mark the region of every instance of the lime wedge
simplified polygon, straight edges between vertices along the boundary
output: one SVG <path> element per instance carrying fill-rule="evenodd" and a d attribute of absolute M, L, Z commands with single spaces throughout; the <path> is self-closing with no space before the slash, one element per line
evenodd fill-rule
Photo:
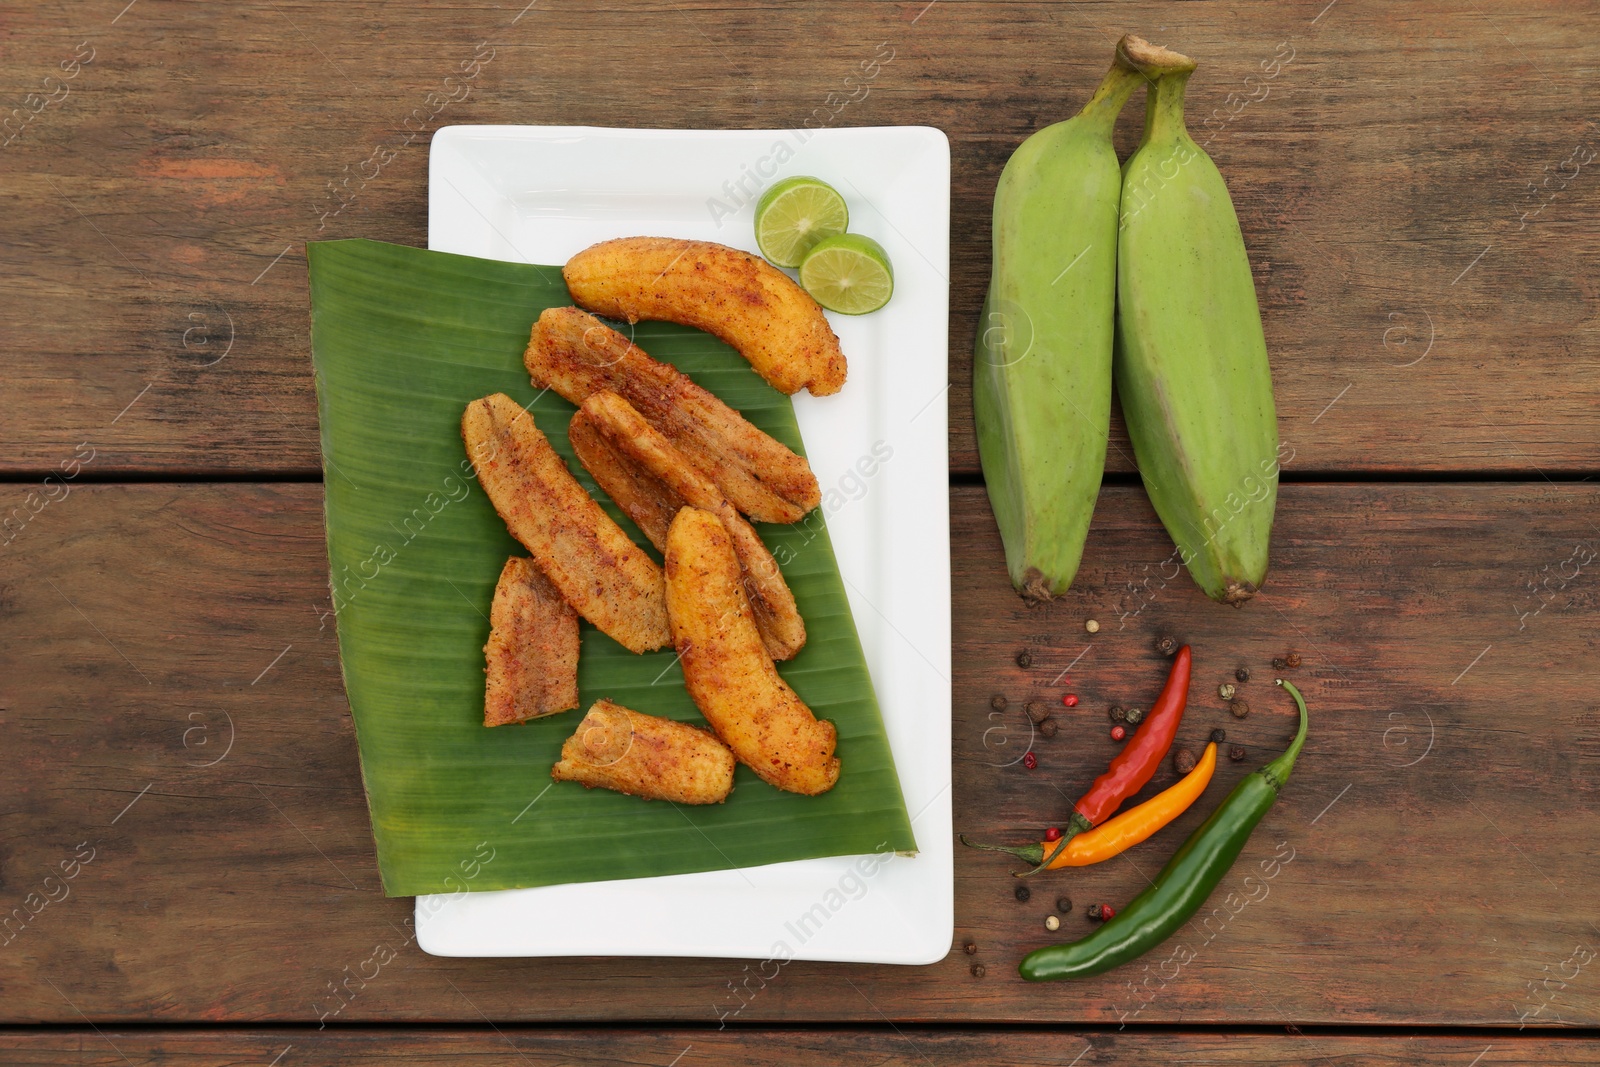
<path fill-rule="evenodd" d="M 842 234 L 819 241 L 806 256 L 799 267 L 799 279 L 804 289 L 825 309 L 856 316 L 877 310 L 887 303 L 893 293 L 893 272 L 886 252 L 876 241 L 858 234 Z"/>
<path fill-rule="evenodd" d="M 776 183 L 763 194 L 755 213 L 755 233 L 759 249 L 770 262 L 781 267 L 798 267 L 808 251 L 825 238 L 844 233 L 848 227 L 848 210 L 842 196 L 830 186 L 816 178 L 797 176 Z"/>

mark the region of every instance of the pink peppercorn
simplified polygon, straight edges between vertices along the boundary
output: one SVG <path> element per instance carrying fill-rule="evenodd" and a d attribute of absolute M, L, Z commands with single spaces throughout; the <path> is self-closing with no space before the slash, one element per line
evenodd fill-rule
<path fill-rule="evenodd" d="M 1068 693 L 1062 697 L 1062 703 L 1067 707 L 1076 707 L 1079 701 L 1077 695 Z"/>
<path fill-rule="evenodd" d="M 1037 758 L 1033 752 L 1029 752 L 1024 755 L 1023 762 L 1024 766 L 1030 770 L 1034 769 L 1037 765 Z"/>
<path fill-rule="evenodd" d="M 1053 842 L 1059 840 L 1062 835 L 1062 831 L 1056 827 L 1049 827 L 1044 834 L 1044 840 L 1048 842 Z"/>
<path fill-rule="evenodd" d="M 1126 736 L 1126 728 L 1119 724 L 1112 727 L 1110 731 L 1110 736 L 1113 741 L 1120 742 L 1124 740 Z"/>

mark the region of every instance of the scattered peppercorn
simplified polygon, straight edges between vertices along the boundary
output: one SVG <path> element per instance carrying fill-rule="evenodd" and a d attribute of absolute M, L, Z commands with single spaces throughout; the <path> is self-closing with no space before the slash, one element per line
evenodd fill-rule
<path fill-rule="evenodd" d="M 1126 712 L 1124 708 L 1119 705 L 1112 705 L 1108 710 L 1109 718 L 1114 722 L 1121 722 L 1126 720 Z"/>
<path fill-rule="evenodd" d="M 1250 712 L 1250 707 L 1247 702 L 1241 699 L 1236 699 L 1230 702 L 1229 709 L 1232 714 L 1235 718 L 1242 719 L 1248 716 Z"/>
<path fill-rule="evenodd" d="M 1037 765 L 1037 756 L 1031 751 L 1025 754 L 1023 758 L 1023 763 L 1026 768 L 1030 770 L 1035 769 Z"/>
<path fill-rule="evenodd" d="M 1042 722 L 1049 717 L 1049 710 L 1043 703 L 1035 701 L 1028 701 L 1024 707 L 1025 712 L 1031 721 L 1037 724 Z"/>
<path fill-rule="evenodd" d="M 1250 671 L 1245 667 L 1240 667 L 1235 672 L 1235 678 L 1240 683 L 1248 682 L 1250 675 Z"/>
<path fill-rule="evenodd" d="M 1079 702 L 1079 698 L 1074 694 L 1069 693 L 1062 697 L 1062 704 L 1067 707 L 1075 707 Z"/>
<path fill-rule="evenodd" d="M 1026 649 L 1018 651 L 1015 657 L 1015 661 L 1019 667 L 1025 669 L 1030 667 L 1032 663 L 1032 659 L 1031 652 Z"/>
<path fill-rule="evenodd" d="M 1158 651 L 1165 655 L 1172 655 L 1176 651 L 1178 646 L 1176 641 L 1172 636 L 1164 635 L 1157 639 L 1155 646 Z"/>
<path fill-rule="evenodd" d="M 1058 729 L 1057 724 L 1053 718 L 1048 718 L 1038 724 L 1039 732 L 1045 737 L 1050 738 L 1056 736 Z"/>
<path fill-rule="evenodd" d="M 1044 921 L 1044 925 L 1047 930 L 1052 932 L 1058 930 L 1060 926 L 1060 920 L 1056 915 L 1052 914 L 1046 917 Z"/>
<path fill-rule="evenodd" d="M 990 704 L 992 709 L 996 711 L 1004 711 L 1008 706 L 1008 702 L 1005 696 L 998 694 L 994 694 L 991 698 Z"/>
<path fill-rule="evenodd" d="M 1291 669 L 1299 668 L 1302 664 L 1302 660 L 1299 654 L 1291 651 L 1284 658 L 1287 667 Z"/>
<path fill-rule="evenodd" d="M 1071 901 L 1068 897 L 1062 896 L 1056 902 L 1057 911 L 1063 914 L 1069 914 L 1073 911 L 1073 906 Z"/>
<path fill-rule="evenodd" d="M 964 952 L 968 955 L 975 955 L 977 951 L 977 946 L 975 942 L 971 940 L 967 940 L 963 946 Z"/>
<path fill-rule="evenodd" d="M 972 963 L 970 971 L 974 978 L 983 978 L 986 974 L 986 968 L 984 964 L 980 963 Z"/>
<path fill-rule="evenodd" d="M 1243 746 L 1237 745 L 1232 745 L 1229 750 L 1228 755 L 1231 761 L 1238 762 L 1244 760 L 1247 754 Z"/>
<path fill-rule="evenodd" d="M 1144 717 L 1145 713 L 1142 709 L 1136 708 L 1131 708 L 1126 711 L 1125 718 L 1126 723 L 1130 726 L 1136 726 L 1141 722 Z"/>
<path fill-rule="evenodd" d="M 1181 775 L 1186 775 L 1195 769 L 1197 761 L 1194 751 L 1187 747 L 1180 747 L 1174 755 L 1174 769 Z"/>
<path fill-rule="evenodd" d="M 1226 734 L 1224 729 L 1220 728 L 1212 729 L 1209 739 L 1212 742 L 1220 744 L 1226 740 Z"/>
<path fill-rule="evenodd" d="M 1288 664 L 1286 658 L 1282 657 L 1277 657 L 1272 660 L 1272 667 L 1277 670 L 1283 670 L 1288 668 Z"/>
<path fill-rule="evenodd" d="M 1049 827 L 1044 834 L 1044 840 L 1051 842 L 1059 840 L 1062 835 L 1062 831 L 1057 827 Z"/>
<path fill-rule="evenodd" d="M 1086 632 L 1093 634 L 1099 632 L 1100 625 L 1095 619 L 1087 619 L 1084 625 Z"/>
<path fill-rule="evenodd" d="M 1236 688 L 1234 684 L 1230 683 L 1225 683 L 1219 686 L 1218 691 L 1219 696 L 1224 700 L 1232 700 L 1236 693 Z"/>
<path fill-rule="evenodd" d="M 1087 909 L 1087 917 L 1092 920 L 1097 921 L 1101 921 L 1102 905 L 1098 904 L 1091 904 Z"/>
<path fill-rule="evenodd" d="M 1019 902 L 1027 902 L 1031 896 L 1031 891 L 1027 885 L 1020 884 L 1015 887 L 1014 892 L 1015 899 Z"/>
<path fill-rule="evenodd" d="M 1115 917 L 1116 912 L 1110 904 L 1103 904 L 1101 907 L 1101 916 L 1103 921 L 1108 921 Z"/>
<path fill-rule="evenodd" d="M 1126 736 L 1126 730 L 1124 726 L 1120 725 L 1111 727 L 1110 734 L 1111 739 L 1115 742 L 1120 742 L 1124 740 Z"/>

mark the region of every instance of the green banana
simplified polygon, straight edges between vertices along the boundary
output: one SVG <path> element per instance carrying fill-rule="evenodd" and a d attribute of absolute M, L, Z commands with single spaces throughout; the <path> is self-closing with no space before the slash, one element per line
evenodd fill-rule
<path fill-rule="evenodd" d="M 974 408 L 980 458 L 991 505 L 997 519 L 1013 584 L 1031 602 L 1066 592 L 1078 568 L 1103 470 L 1109 422 L 1120 174 L 1111 135 L 1117 115 L 1136 86 L 1172 66 L 1174 55 L 1129 35 L 1118 44 L 1115 63 L 1078 116 L 1036 132 L 1016 148 L 999 179 L 993 211 L 993 269 L 975 345 Z"/>
<path fill-rule="evenodd" d="M 1117 267 L 1117 348 L 1113 363 L 1116 385 L 1145 489 L 1195 581 L 1212 599 L 1237 605 L 1252 597 L 1265 578 L 1278 483 L 1279 453 L 1270 368 L 1251 269 L 1229 192 L 1216 166 L 1185 130 L 1183 104 L 1190 68 L 1159 77 L 1149 90 L 1143 139 L 1123 169 Z"/>

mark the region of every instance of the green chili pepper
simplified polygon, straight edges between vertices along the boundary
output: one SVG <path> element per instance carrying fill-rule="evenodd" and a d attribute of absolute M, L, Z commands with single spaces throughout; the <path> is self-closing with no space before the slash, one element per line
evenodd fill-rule
<path fill-rule="evenodd" d="M 1284 754 L 1245 778 L 1178 850 L 1150 886 L 1111 920 L 1081 941 L 1038 949 L 1023 959 L 1019 969 L 1022 977 L 1033 982 L 1098 974 L 1132 960 L 1167 939 L 1197 912 L 1235 861 L 1257 824 L 1272 806 L 1288 778 L 1307 737 L 1308 713 L 1302 696 L 1290 682 L 1278 680 L 1295 700 L 1300 716 L 1298 733 Z"/>

